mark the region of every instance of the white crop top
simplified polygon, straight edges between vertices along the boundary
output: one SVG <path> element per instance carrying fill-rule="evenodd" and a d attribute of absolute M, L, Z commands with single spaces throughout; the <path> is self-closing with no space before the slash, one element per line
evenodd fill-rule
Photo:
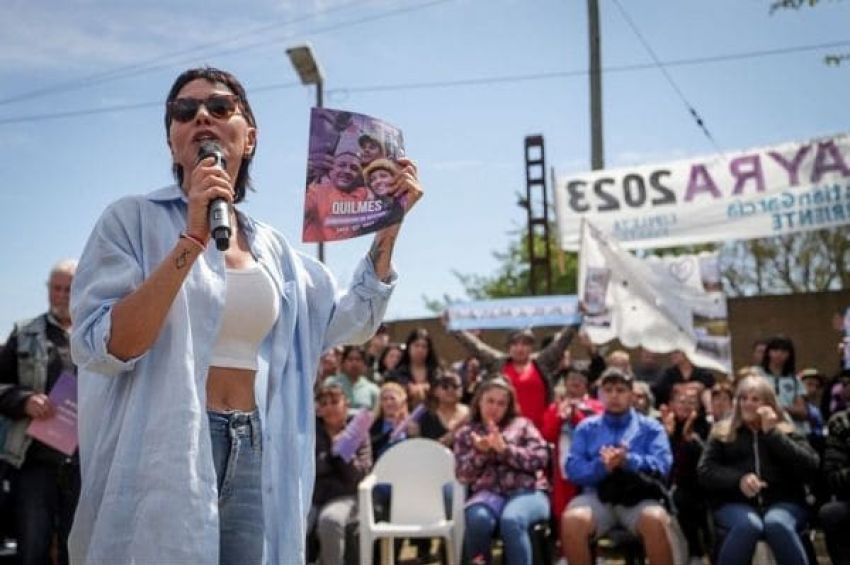
<path fill-rule="evenodd" d="M 254 370 L 258 369 L 258 351 L 261 343 L 274 324 L 279 314 L 280 302 L 271 277 L 256 262 L 253 267 L 246 269 L 226 269 L 226 294 L 219 333 L 212 351 L 211 366 Z"/>

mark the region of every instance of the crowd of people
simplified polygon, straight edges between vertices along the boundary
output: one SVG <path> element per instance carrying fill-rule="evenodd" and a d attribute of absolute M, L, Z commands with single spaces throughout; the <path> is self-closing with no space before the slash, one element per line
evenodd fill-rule
<path fill-rule="evenodd" d="M 496 542 L 507 565 L 531 564 L 537 531 L 548 531 L 560 558 L 573 565 L 592 564 L 599 540 L 617 529 L 634 536 L 653 565 L 714 562 L 748 564 L 762 541 L 781 565 L 812 563 L 811 531 L 822 529 L 833 563 L 850 561 L 850 370 L 829 378 L 815 369 L 798 370 L 793 342 L 779 335 L 754 345 L 752 364 L 726 376 L 694 366 L 683 351 L 663 358 L 648 351 L 602 351 L 575 326 L 565 327 L 540 346 L 530 329 L 511 332 L 502 351 L 468 331 L 450 332 L 468 350 L 465 359 L 451 364 L 440 355 L 428 330 L 417 329 L 396 345 L 380 324 L 396 279 L 390 260 L 400 224 L 381 228 L 348 287 L 342 290 L 322 264 L 296 252 L 276 230 L 245 215 L 238 206 L 251 186 L 249 168 L 257 147 L 257 125 L 244 89 L 233 74 L 202 67 L 181 73 L 167 94 L 164 120 L 176 183 L 143 196 L 125 197 L 110 205 L 97 222 L 79 261 L 59 261 L 48 275 L 48 312 L 16 324 L 0 352 L 1 479 L 0 524 L 16 542 L 19 563 L 286 563 L 308 558 L 326 565 L 356 562 L 358 485 L 392 446 L 417 436 L 438 442 L 454 453 L 457 479 L 466 487 L 464 556 L 473 565 L 490 563 Z M 51 396 L 65 378 L 75 383 L 79 448 L 66 451 L 32 429 L 62 409 Z M 370 188 L 393 177 L 385 188 L 409 207 L 423 195 L 414 162 L 400 157 L 393 168 L 369 168 Z M 232 229 L 222 249 L 210 244 L 209 203 L 219 198 L 229 203 Z M 385 484 L 372 491 L 379 521 L 395 501 Z M 413 540 L 420 561 L 431 561 L 432 539 Z M 224 158 L 199 154 L 199 146 L 213 141 Z"/>
<path fill-rule="evenodd" d="M 577 327 L 566 327 L 540 347 L 529 329 L 511 333 L 504 352 L 484 342 L 473 332 L 450 332 L 468 351 L 468 356 L 451 364 L 443 361 L 426 329 L 413 330 L 403 344 L 390 343 L 384 327 L 361 350 L 360 375 L 351 375 L 345 361 L 348 348 L 329 354 L 338 358 L 338 369 L 321 371 L 316 382 L 317 400 L 335 393 L 375 415 L 370 433 L 361 435 L 362 446 L 375 461 L 394 444 L 414 436 L 436 440 L 454 451 L 457 479 L 467 487 L 464 563 L 490 563 L 498 542 L 504 564 L 533 563 L 534 525 L 549 524 L 557 559 L 570 564 L 594 564 L 597 542 L 616 529 L 632 536 L 652 564 L 750 563 L 761 541 L 779 564 L 814 563 L 813 531 L 823 531 L 833 563 L 850 563 L 846 529 L 850 524 L 850 372 L 840 371 L 832 379 L 813 369 L 797 370 L 793 343 L 781 335 L 753 345 L 753 363 L 729 376 L 694 366 L 681 351 L 664 356 L 645 351 L 611 350 L 604 355 Z M 355 510 L 336 525 L 335 545 L 329 551 L 314 543 L 317 563 L 347 563 L 337 543 L 357 544 Z M 381 391 L 364 407 L 351 384 L 363 379 Z M 420 563 L 436 561 L 431 540 L 410 540 Z M 358 481 L 351 480 L 346 495 L 353 505 Z M 317 493 L 313 500 L 319 513 L 327 496 Z M 377 494 L 386 506 L 390 493 Z M 315 530 L 316 539 L 325 539 L 321 529 Z"/>
<path fill-rule="evenodd" d="M 366 344 L 331 347 L 320 357 L 313 392 L 316 416 L 315 483 L 308 517 L 305 543 L 311 560 L 324 564 L 354 564 L 358 559 L 357 488 L 376 462 L 392 446 L 414 436 L 435 440 L 454 452 L 457 478 L 467 489 L 464 550 L 466 563 L 490 563 L 498 541 L 505 564 L 532 563 L 533 526 L 548 523 L 558 557 L 571 564 L 594 563 L 596 542 L 616 529 L 630 533 L 652 563 L 749 563 L 762 541 L 780 564 L 813 563 L 812 531 L 823 530 L 833 563 L 850 563 L 850 547 L 846 534 L 850 516 L 850 373 L 841 370 L 833 379 L 814 369 L 797 370 L 794 343 L 781 335 L 753 345 L 753 363 L 728 376 L 696 367 L 679 351 L 663 357 L 643 350 L 602 352 L 576 327 L 566 327 L 540 347 L 529 329 L 510 333 L 504 352 L 484 342 L 473 332 L 450 332 L 469 353 L 452 364 L 442 359 L 428 330 L 416 328 L 402 343 L 392 343 L 383 324 Z M 7 432 L 3 450 L 4 478 L 16 477 L 15 499 L 3 501 L 14 520 L 5 522 L 5 534 L 16 538 L 22 563 L 68 562 L 68 536 L 81 490 L 78 454 L 64 455 L 21 432 L 30 421 L 51 416 L 53 408 L 46 396 L 63 371 L 73 371 L 68 339 L 68 293 L 77 263 L 66 259 L 50 271 L 48 313 L 15 326 L 0 356 L 0 411 L 13 425 Z M 245 450 L 251 454 L 252 424 L 249 413 L 239 424 L 210 416 L 211 433 L 245 429 Z M 420 562 L 438 561 L 441 546 L 428 539 L 413 539 L 409 543 Z M 378 519 L 387 519 L 393 493 L 379 484 L 373 494 Z M 347 455 L 336 444 L 357 420 L 360 429 Z M 226 459 L 226 454 L 213 450 L 213 458 Z"/>

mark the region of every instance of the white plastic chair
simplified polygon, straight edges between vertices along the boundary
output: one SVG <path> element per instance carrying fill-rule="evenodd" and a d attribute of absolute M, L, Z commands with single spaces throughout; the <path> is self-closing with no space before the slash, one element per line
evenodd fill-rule
<path fill-rule="evenodd" d="M 464 511 L 465 491 L 455 477 L 455 460 L 452 452 L 434 440 L 415 438 L 400 442 L 389 449 L 379 458 L 371 473 L 362 480 L 358 488 L 359 503 L 360 561 L 362 565 L 371 565 L 373 557 L 373 542 L 380 539 L 382 543 L 382 562 L 394 563 L 393 539 L 398 538 L 421 538 L 442 537 L 445 541 L 449 565 L 460 563 L 464 530 Z M 390 520 L 375 522 L 372 492 L 375 484 L 391 484 Z M 451 518 L 447 520 L 444 503 L 443 488 L 447 483 L 452 485 L 452 501 Z"/>

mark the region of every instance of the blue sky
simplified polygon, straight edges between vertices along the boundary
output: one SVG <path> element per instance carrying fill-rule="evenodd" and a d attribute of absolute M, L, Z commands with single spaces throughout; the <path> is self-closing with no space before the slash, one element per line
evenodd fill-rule
<path fill-rule="evenodd" d="M 259 123 L 259 147 L 253 171 L 257 192 L 249 195 L 246 210 L 278 228 L 294 245 L 313 254 L 316 246 L 300 244 L 309 109 L 315 99 L 312 87 L 301 86 L 283 51 L 292 44 L 310 40 L 326 75 L 326 106 L 370 114 L 399 126 L 404 132 L 408 154 L 417 160 L 427 194 L 405 223 L 395 258 L 401 278 L 387 316 L 392 319 L 428 316 L 421 296 L 463 295 L 453 272 L 489 274 L 498 266 L 491 252 L 505 249 L 524 222 L 524 211 L 516 206 L 516 193 L 524 190 L 523 138 L 531 133 L 545 135 L 547 162 L 561 173 L 589 170 L 586 4 L 583 0 L 302 0 L 206 1 L 4 0 L 0 20 L 0 167 L 4 183 L 0 196 L 5 239 L 0 264 L 0 331 L 5 337 L 14 320 L 44 311 L 46 273 L 58 258 L 78 255 L 96 218 L 108 203 L 126 194 L 143 193 L 171 182 L 170 161 L 165 142 L 161 104 L 175 76 L 187 67 L 208 63 L 234 72 L 246 86 Z M 815 8 L 769 14 L 769 0 L 719 0 L 707 3 L 665 0 L 600 0 L 604 75 L 603 90 L 606 165 L 613 166 L 655 162 L 715 152 L 659 69 L 645 66 L 653 60 L 619 11 L 622 6 L 663 63 L 732 55 L 725 61 L 670 65 L 668 71 L 689 102 L 700 113 L 721 150 L 730 151 L 848 130 L 849 61 L 838 67 L 822 64 L 825 53 L 850 53 L 850 2 L 826 2 Z M 343 280 L 371 243 L 369 237 L 326 246 L 327 264 Z M 736 55 L 845 41 L 842 47 L 751 57 Z M 43 116 L 67 112 L 78 114 L 53 120 Z M 102 111 L 121 106 L 139 106 L 131 109 Z"/>

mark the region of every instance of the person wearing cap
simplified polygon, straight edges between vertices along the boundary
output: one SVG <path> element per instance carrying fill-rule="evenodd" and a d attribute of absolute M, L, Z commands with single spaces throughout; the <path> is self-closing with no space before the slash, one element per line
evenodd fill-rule
<path fill-rule="evenodd" d="M 382 158 L 386 156 L 384 148 L 378 140 L 369 133 L 364 133 L 359 136 L 358 140 L 358 144 L 360 148 L 361 161 L 361 165 L 364 169 L 371 163 L 377 159 Z"/>
<path fill-rule="evenodd" d="M 572 565 L 589 565 L 592 561 L 589 545 L 591 538 L 603 536 L 618 523 L 641 538 L 649 561 L 654 565 L 671 565 L 674 561 L 670 516 L 649 486 L 632 493 L 637 500 L 626 499 L 624 492 L 616 493 L 618 485 L 634 484 L 646 477 L 663 481 L 671 471 L 672 455 L 667 434 L 660 423 L 638 413 L 632 406 L 633 376 L 616 368 L 609 368 L 600 376 L 599 385 L 604 393 L 605 413 L 583 419 L 575 430 L 566 464 L 566 476 L 582 488 L 582 493 L 571 501 L 562 517 L 561 538 L 567 561 Z"/>
<path fill-rule="evenodd" d="M 348 401 L 341 387 L 334 384 L 324 384 L 316 395 L 316 478 L 311 507 L 308 517 L 308 535 L 315 536 L 319 546 L 319 564 L 324 565 L 341 565 L 345 562 L 355 563 L 356 559 L 345 559 L 346 554 L 353 556 L 358 553 L 348 546 L 357 542 L 354 527 L 357 521 L 357 486 L 372 467 L 372 454 L 368 431 L 364 433 L 353 457 L 349 461 L 333 451 L 334 440 L 341 434 L 353 417 L 348 414 Z"/>
<path fill-rule="evenodd" d="M 814 368 L 806 368 L 798 373 L 798 378 L 802 381 L 805 391 L 803 397 L 807 411 L 808 431 L 807 438 L 811 444 L 819 454 L 823 453 L 825 438 L 824 439 L 825 426 L 825 422 L 820 408 L 825 380 L 825 376 Z"/>
<path fill-rule="evenodd" d="M 377 158 L 363 168 L 363 176 L 366 186 L 371 191 L 373 199 L 381 203 L 380 210 L 375 213 L 375 220 L 365 222 L 360 229 L 376 229 L 400 222 L 404 214 L 405 200 L 392 197 L 393 185 L 399 173 L 399 167 L 392 161 L 385 158 Z"/>
<path fill-rule="evenodd" d="M 479 358 L 483 366 L 490 375 L 503 375 L 514 387 L 521 412 L 528 419 L 541 431 L 543 423 L 543 416 L 549 404 L 554 398 L 551 378 L 557 371 L 564 352 L 569 346 L 576 333 L 576 326 L 567 326 L 545 348 L 534 354 L 535 338 L 533 332 L 529 329 L 515 331 L 510 334 L 507 341 L 508 351 L 506 353 L 490 346 L 470 332 L 462 330 L 450 332 L 471 354 Z"/>
<path fill-rule="evenodd" d="M 822 404 L 823 394 L 826 381 L 826 376 L 816 368 L 805 368 L 799 372 L 798 376 L 805 388 L 805 398 L 807 402 L 818 407 Z"/>

